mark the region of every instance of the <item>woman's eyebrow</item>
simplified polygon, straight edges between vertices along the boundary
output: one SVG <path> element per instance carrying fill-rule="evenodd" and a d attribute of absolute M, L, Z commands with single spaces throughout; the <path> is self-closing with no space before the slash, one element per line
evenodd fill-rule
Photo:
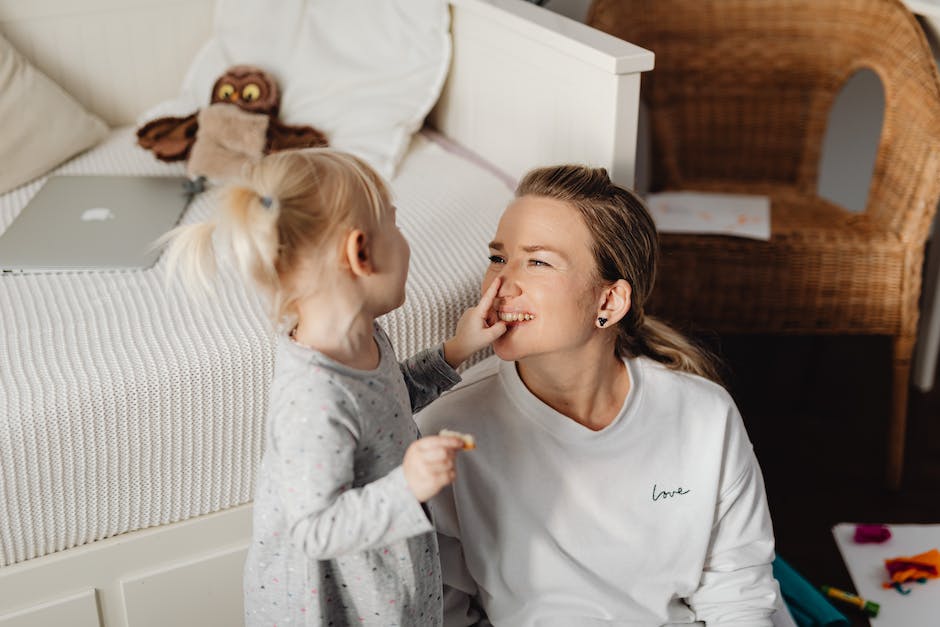
<path fill-rule="evenodd" d="M 521 247 L 524 252 L 529 253 L 542 251 L 556 254 L 567 261 L 568 259 L 567 255 L 563 252 L 553 247 L 539 244 L 525 245 Z M 503 251 L 505 247 L 501 242 L 493 241 L 488 244 L 490 249 L 497 251 Z"/>
<path fill-rule="evenodd" d="M 570 258 L 565 253 L 558 249 L 550 246 L 536 244 L 536 245 L 523 246 L 522 250 L 527 253 L 540 252 L 540 251 L 545 252 L 552 253 L 559 256 L 564 261 L 570 263 Z"/>
<path fill-rule="evenodd" d="M 543 251 L 555 253 L 561 256 L 566 256 L 561 251 L 555 248 L 548 246 L 536 244 L 534 245 L 523 246 L 522 249 L 525 252 L 536 252 Z"/>

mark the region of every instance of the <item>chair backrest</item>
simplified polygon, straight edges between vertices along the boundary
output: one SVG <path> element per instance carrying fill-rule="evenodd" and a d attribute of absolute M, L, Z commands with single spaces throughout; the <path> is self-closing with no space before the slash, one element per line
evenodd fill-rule
<path fill-rule="evenodd" d="M 652 135 L 654 188 L 692 186 L 697 182 L 729 181 L 792 185 L 807 192 L 815 192 L 821 145 L 830 108 L 841 87 L 855 71 L 868 67 L 878 75 L 885 89 L 884 123 L 874 177 L 884 176 L 884 161 L 905 148 L 910 134 L 901 130 L 915 118 L 924 118 L 914 125 L 929 127 L 932 138 L 940 135 L 936 103 L 940 101 L 936 68 L 923 32 L 909 11 L 897 0 L 595 0 L 589 13 L 588 24 L 655 52 L 655 70 L 644 75 L 641 96 L 649 107 Z"/>

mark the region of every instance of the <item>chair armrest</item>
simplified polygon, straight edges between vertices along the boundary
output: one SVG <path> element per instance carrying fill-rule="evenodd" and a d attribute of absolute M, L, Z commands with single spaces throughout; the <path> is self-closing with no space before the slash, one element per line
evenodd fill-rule
<path fill-rule="evenodd" d="M 534 166 L 573 161 L 607 168 L 615 181 L 632 187 L 634 177 L 640 73 L 653 68 L 654 53 L 522 0 L 451 0 L 453 41 L 454 49 L 452 66 L 441 97 L 431 115 L 431 124 L 445 135 L 472 150 L 516 179 Z"/>
<path fill-rule="evenodd" d="M 905 241 L 921 246 L 927 240 L 940 196 L 940 125 L 932 118 L 933 129 L 925 128 L 922 120 L 908 118 L 904 124 L 898 124 L 888 146 L 880 147 L 876 162 L 866 212 L 876 221 Z"/>

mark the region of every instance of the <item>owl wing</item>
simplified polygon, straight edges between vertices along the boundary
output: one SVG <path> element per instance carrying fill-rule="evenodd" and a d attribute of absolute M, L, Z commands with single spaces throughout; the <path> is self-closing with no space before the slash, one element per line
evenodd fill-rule
<path fill-rule="evenodd" d="M 198 112 L 185 117 L 164 117 L 150 121 L 137 130 L 138 145 L 152 151 L 158 159 L 165 161 L 177 161 L 186 159 L 195 140 L 196 133 L 198 128 Z"/>
<path fill-rule="evenodd" d="M 271 117 L 268 124 L 266 153 L 270 153 L 284 150 L 328 146 L 329 142 L 325 134 L 317 129 L 309 126 L 291 126 L 283 124 L 275 118 Z"/>

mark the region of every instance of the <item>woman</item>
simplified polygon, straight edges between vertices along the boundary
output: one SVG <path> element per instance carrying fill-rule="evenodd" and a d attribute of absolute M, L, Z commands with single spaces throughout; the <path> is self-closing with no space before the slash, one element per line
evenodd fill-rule
<path fill-rule="evenodd" d="M 466 372 L 463 384 L 418 415 L 419 425 L 426 434 L 449 428 L 474 434 L 478 448 L 457 460 L 457 480 L 432 502 L 441 551 L 445 588 L 445 625 L 493 624 L 511 626 L 655 625 L 703 621 L 709 625 L 769 625 L 780 594 L 771 573 L 774 541 L 761 474 L 735 403 L 715 379 L 709 358 L 669 327 L 643 314 L 654 281 L 657 250 L 656 229 L 640 199 L 610 182 L 605 170 L 568 165 L 534 170 L 524 178 L 498 226 L 483 289 L 501 279 L 490 321 L 504 320 L 510 329 L 493 344 L 496 355 Z"/>

